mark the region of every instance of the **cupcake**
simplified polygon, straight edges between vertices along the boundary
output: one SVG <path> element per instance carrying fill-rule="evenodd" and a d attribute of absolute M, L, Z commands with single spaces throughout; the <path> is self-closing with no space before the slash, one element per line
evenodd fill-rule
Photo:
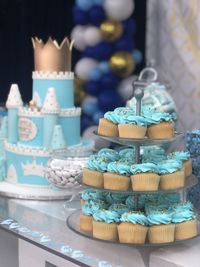
<path fill-rule="evenodd" d="M 98 211 L 93 214 L 93 237 L 104 240 L 117 241 L 118 239 L 118 235 L 117 226 L 120 220 L 120 214 L 115 211 L 107 210 L 106 210 L 103 209 Z"/>
<path fill-rule="evenodd" d="M 147 124 L 145 119 L 143 118 L 145 117 L 134 115 L 127 115 L 121 117 L 120 122 L 118 125 L 119 133 L 119 137 L 124 138 L 131 138 L 140 139 L 145 137 L 146 132 L 147 128 Z"/>
<path fill-rule="evenodd" d="M 125 202 L 126 206 L 130 209 L 128 210 L 136 210 L 137 206 L 136 208 L 137 202 L 136 204 L 137 201 L 135 199 L 135 195 L 131 195 L 127 197 Z"/>
<path fill-rule="evenodd" d="M 120 160 L 118 161 L 110 162 L 107 167 L 107 172 L 104 173 L 104 187 L 105 189 L 116 190 L 127 190 L 129 189 L 130 181 L 130 168 L 132 163 L 130 161 L 126 160 Z"/>
<path fill-rule="evenodd" d="M 166 153 L 164 149 L 158 146 L 152 146 L 148 147 L 143 147 L 142 150 L 142 163 L 149 163 L 149 162 L 157 164 L 157 163 L 166 159 L 167 159 L 167 157 Z"/>
<path fill-rule="evenodd" d="M 88 188 L 88 189 L 83 190 L 81 194 L 81 204 L 84 205 L 87 201 L 91 199 L 96 200 L 104 200 L 104 193 L 93 189 Z"/>
<path fill-rule="evenodd" d="M 158 174 L 158 170 L 157 166 L 153 163 L 144 163 L 140 164 L 136 164 L 131 166 L 131 170 L 130 170 L 132 174 L 131 176 L 132 190 L 135 191 L 154 191 L 158 189 L 160 178 Z"/>
<path fill-rule="evenodd" d="M 166 160 L 159 163 L 158 166 L 160 177 L 160 189 L 165 190 L 176 189 L 184 187 L 185 179 L 185 177 L 182 162 L 177 160 L 172 160 L 168 159 L 170 160 Z"/>
<path fill-rule="evenodd" d="M 191 208 L 190 203 L 186 202 L 181 205 L 177 205 L 177 207 L 175 207 L 172 217 L 172 222 L 175 223 L 175 240 L 182 240 L 186 239 L 191 238 L 197 235 L 197 222 L 195 214 L 193 210 L 191 210 Z"/>
<path fill-rule="evenodd" d="M 110 161 L 107 158 L 98 156 L 99 155 L 92 155 L 91 157 L 90 155 L 88 162 L 87 160 L 86 166 L 83 170 L 83 183 L 87 185 L 99 188 L 103 188 L 103 173 L 107 170 L 107 166 Z"/>
<path fill-rule="evenodd" d="M 134 164 L 135 160 L 135 148 L 124 148 L 120 150 L 118 154 L 119 154 L 120 159 L 126 159 L 130 161 L 133 161 Z"/>
<path fill-rule="evenodd" d="M 120 203 L 115 203 L 111 205 L 110 205 L 108 209 L 108 210 L 115 211 L 121 215 L 126 212 L 129 212 L 130 211 L 129 207 L 124 204 Z"/>
<path fill-rule="evenodd" d="M 111 205 L 112 204 L 118 203 L 119 205 L 119 203 L 122 204 L 120 203 L 124 204 L 126 200 L 127 196 L 127 194 L 117 193 L 110 193 L 110 192 L 106 194 L 106 202 Z"/>
<path fill-rule="evenodd" d="M 158 203 L 167 203 L 169 205 L 175 204 L 179 202 L 180 200 L 180 194 L 175 192 L 171 192 L 169 193 L 162 193 L 158 195 Z"/>
<path fill-rule="evenodd" d="M 115 150 L 108 148 L 104 148 L 100 150 L 99 149 L 98 156 L 103 157 L 107 159 L 111 162 L 113 161 L 117 161 L 120 157 L 118 152 Z"/>
<path fill-rule="evenodd" d="M 130 211 L 132 212 L 127 212 L 123 214 L 122 215 L 120 219 L 121 223 L 117 226 L 118 230 L 119 239 L 120 243 L 124 243 L 141 244 L 145 243 L 145 241 L 148 229 L 147 224 L 148 224 L 147 217 L 143 214 L 145 213 Z"/>
<path fill-rule="evenodd" d="M 144 116 L 148 123 L 147 134 L 148 138 L 153 139 L 169 139 L 174 137 L 174 124 L 172 118 L 172 117 L 169 113 L 165 113 L 155 112 L 157 113 L 153 113 L 145 114 Z"/>
<path fill-rule="evenodd" d="M 93 213 L 98 211 L 99 210 L 103 208 L 106 208 L 106 205 L 104 201 L 100 200 L 96 202 L 94 201 L 90 201 L 82 206 L 82 212 L 80 216 L 80 229 L 85 232 L 92 233 L 93 225 L 92 227 L 93 216 L 92 218 Z"/>
<path fill-rule="evenodd" d="M 119 134 L 118 129 L 119 116 L 112 111 L 109 111 L 104 114 L 104 118 L 102 118 L 99 120 L 98 129 L 98 131 L 97 129 L 99 135 L 109 136 L 114 137 L 118 137 Z"/>
<path fill-rule="evenodd" d="M 149 225 L 148 235 L 148 239 L 150 243 L 166 243 L 173 242 L 174 240 L 175 224 L 172 223 L 172 213 L 171 213 L 167 211 L 159 211 L 161 210 L 155 211 L 155 210 L 151 212 L 150 211 L 147 217 Z"/>
<path fill-rule="evenodd" d="M 175 151 L 177 152 L 173 152 L 168 155 L 168 158 L 171 159 L 178 160 L 182 161 L 184 167 L 185 175 L 186 176 L 190 176 L 192 173 L 192 158 L 191 160 L 189 152 L 185 151 Z"/>

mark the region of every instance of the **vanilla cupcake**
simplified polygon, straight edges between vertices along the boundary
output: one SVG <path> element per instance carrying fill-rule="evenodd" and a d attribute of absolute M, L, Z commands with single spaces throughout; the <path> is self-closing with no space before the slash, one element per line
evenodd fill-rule
<path fill-rule="evenodd" d="M 97 131 L 99 135 L 115 137 L 118 137 L 119 133 L 118 132 L 118 124 L 117 115 L 113 113 L 115 112 L 109 111 L 104 114 L 104 118 L 100 118 L 99 120 L 98 129 Z"/>
<path fill-rule="evenodd" d="M 174 127 L 174 123 L 172 119 L 172 116 L 168 113 L 159 113 L 161 112 L 151 113 L 152 112 L 149 113 L 144 115 L 145 118 L 148 124 L 147 133 L 148 138 L 153 139 L 168 139 L 173 138 L 175 134 Z"/>
<path fill-rule="evenodd" d="M 132 148 L 124 148 L 122 149 L 118 152 L 120 160 L 121 159 L 126 159 L 133 162 L 134 165 L 135 161 L 135 149 L 134 147 Z"/>
<path fill-rule="evenodd" d="M 103 208 L 106 208 L 107 206 L 105 202 L 101 200 L 96 201 L 90 200 L 88 200 L 88 202 L 82 206 L 82 212 L 80 216 L 80 229 L 85 232 L 92 233 L 93 227 L 92 225 L 93 217 L 92 218 L 93 213 L 94 213 Z"/>
<path fill-rule="evenodd" d="M 132 175 L 131 176 L 132 190 L 135 191 L 154 191 L 158 189 L 160 178 L 158 174 L 158 169 L 155 163 L 143 163 L 142 164 L 138 164 L 132 165 L 130 170 Z"/>
<path fill-rule="evenodd" d="M 116 150 L 108 148 L 102 148 L 100 151 L 99 149 L 98 156 L 103 157 L 109 160 L 110 162 L 119 160 L 120 158 L 119 154 Z"/>
<path fill-rule="evenodd" d="M 92 199 L 95 200 L 104 200 L 105 198 L 105 194 L 103 192 L 99 191 L 89 188 L 84 190 L 83 190 L 81 194 L 81 205 L 84 205 L 87 201 Z"/>
<path fill-rule="evenodd" d="M 87 185 L 99 188 L 103 188 L 103 173 L 107 170 L 107 166 L 110 161 L 107 158 L 96 155 L 91 155 L 93 156 L 90 156 L 86 164 L 86 166 L 83 170 L 83 183 Z"/>
<path fill-rule="evenodd" d="M 165 190 L 178 189 L 184 187 L 185 181 L 185 176 L 183 166 L 181 161 L 175 160 L 169 160 L 171 159 L 160 162 L 158 165 L 158 167 L 160 178 L 160 189 Z"/>
<path fill-rule="evenodd" d="M 118 235 L 117 226 L 120 220 L 120 214 L 115 211 L 107 210 L 99 210 L 99 211 L 93 214 L 93 237 L 104 240 L 114 241 L 118 241 Z"/>
<path fill-rule="evenodd" d="M 148 223 L 147 217 L 143 214 L 145 213 L 130 211 L 132 212 L 127 212 L 123 214 L 122 215 L 120 219 L 121 223 L 117 226 L 118 230 L 119 239 L 120 243 L 124 243 L 141 244 L 145 243 L 145 241 L 148 229 L 147 225 Z"/>
<path fill-rule="evenodd" d="M 119 137 L 124 138 L 131 138 L 140 139 L 144 138 L 146 133 L 147 127 L 147 123 L 144 117 L 143 116 L 133 115 L 125 115 L 120 118 L 120 121 L 118 125 L 119 133 Z"/>
<path fill-rule="evenodd" d="M 172 223 L 172 213 L 169 212 L 164 210 L 159 210 L 155 211 L 155 210 L 151 212 L 150 211 L 147 217 L 149 226 L 148 235 L 148 239 L 150 243 L 167 243 L 172 242 L 174 241 L 175 225 L 176 224 Z"/>
<path fill-rule="evenodd" d="M 130 161 L 126 160 L 120 160 L 118 161 L 110 162 L 107 167 L 107 172 L 104 173 L 104 187 L 105 189 L 116 190 L 124 190 L 124 191 L 129 189 L 130 181 L 130 174 L 131 176 L 130 168 L 132 164 Z"/>
<path fill-rule="evenodd" d="M 193 210 L 193 206 L 191 202 L 187 202 L 179 204 L 178 204 L 174 206 L 174 210 L 172 216 L 172 222 L 175 223 L 175 240 L 182 240 L 194 237 L 195 236 L 198 234 L 197 227 L 197 222 L 195 214 Z"/>
<path fill-rule="evenodd" d="M 190 176 L 192 173 L 192 158 L 191 160 L 189 152 L 185 151 L 175 151 L 177 152 L 173 152 L 168 155 L 168 159 L 171 159 L 178 160 L 182 161 L 184 169 L 185 175 L 186 176 Z"/>

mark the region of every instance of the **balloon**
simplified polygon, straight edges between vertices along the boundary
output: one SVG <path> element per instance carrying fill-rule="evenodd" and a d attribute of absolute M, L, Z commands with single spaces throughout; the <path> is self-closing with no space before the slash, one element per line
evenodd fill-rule
<path fill-rule="evenodd" d="M 90 58 L 83 58 L 79 60 L 75 66 L 75 72 L 80 79 L 87 80 L 89 79 L 89 74 L 92 69 L 96 67 L 98 63 L 94 60 Z"/>
<path fill-rule="evenodd" d="M 123 105 L 122 100 L 118 93 L 116 91 L 112 90 L 103 90 L 99 93 L 98 100 L 98 105 L 101 110 L 105 112 L 105 111 L 112 110 L 117 107 Z"/>
<path fill-rule="evenodd" d="M 119 82 L 119 77 L 114 74 L 115 73 L 109 72 L 103 75 L 102 76 L 100 83 L 101 81 L 101 88 L 104 90 L 111 90 L 116 88 Z"/>
<path fill-rule="evenodd" d="M 123 26 L 124 35 L 133 36 L 131 35 L 135 34 L 136 30 L 136 24 L 134 19 L 132 18 L 128 18 L 128 19 L 122 22 Z"/>
<path fill-rule="evenodd" d="M 117 89 L 118 92 L 121 97 L 122 97 L 123 101 L 127 101 L 129 99 L 133 96 L 133 89 L 132 84 L 135 79 L 136 81 L 137 76 L 133 75 L 129 77 L 122 80 L 119 85 Z"/>
<path fill-rule="evenodd" d="M 87 12 L 82 10 L 76 6 L 74 6 L 73 11 L 73 19 L 75 24 L 84 25 L 88 24 L 89 22 L 89 16 Z"/>
<path fill-rule="evenodd" d="M 95 55 L 95 59 L 100 60 L 98 61 L 103 60 L 108 60 L 112 54 L 113 51 L 112 48 L 111 44 L 110 44 L 106 42 L 102 42 L 98 44 L 94 47 L 95 49 L 94 48 Z"/>
<path fill-rule="evenodd" d="M 102 118 L 103 118 L 104 114 L 102 111 L 99 110 L 95 112 L 92 117 L 95 124 L 98 124 L 99 123 L 99 119 Z"/>
<path fill-rule="evenodd" d="M 87 92 L 88 94 L 93 96 L 97 96 L 100 90 L 100 83 L 97 81 L 89 80 L 90 81 L 86 82 L 85 87 L 86 94 Z"/>
<path fill-rule="evenodd" d="M 94 46 L 99 43 L 102 39 L 101 33 L 99 29 L 99 28 L 92 26 L 88 26 L 90 27 L 87 27 L 83 33 L 84 35 L 85 43 L 90 46 Z"/>
<path fill-rule="evenodd" d="M 105 0 L 104 7 L 108 17 L 114 19 L 122 21 L 130 17 L 134 10 L 134 1 L 132 0 Z"/>
<path fill-rule="evenodd" d="M 76 3 L 78 7 L 82 10 L 86 11 L 90 10 L 93 4 L 93 0 L 76 0 Z"/>
<path fill-rule="evenodd" d="M 84 81 L 80 79 L 76 78 L 74 80 L 74 92 L 75 100 L 75 104 L 80 105 L 83 100 L 84 99 L 86 94 L 84 90 L 83 89 L 84 85 Z"/>
<path fill-rule="evenodd" d="M 91 126 L 86 129 L 85 130 L 83 133 L 82 137 L 86 139 L 93 140 L 95 141 L 95 148 L 96 150 L 100 150 L 102 148 L 108 148 L 110 146 L 110 142 L 101 138 L 100 138 L 94 134 L 94 130 L 96 133 L 97 129 L 97 126 Z"/>
<path fill-rule="evenodd" d="M 89 74 L 90 79 L 96 81 L 100 80 L 100 79 L 102 75 L 102 73 L 98 67 L 97 67 L 93 69 L 92 69 Z"/>
<path fill-rule="evenodd" d="M 99 63 L 98 67 L 101 71 L 103 74 L 108 73 L 110 69 L 109 65 L 107 61 L 103 61 Z"/>
<path fill-rule="evenodd" d="M 97 5 L 103 5 L 105 0 L 94 0 L 94 4 Z"/>
<path fill-rule="evenodd" d="M 130 38 L 127 38 L 123 36 L 123 37 L 118 40 L 114 43 L 114 49 L 117 53 L 117 51 L 121 51 L 132 52 L 134 47 L 133 41 L 132 38 L 128 37 Z"/>
<path fill-rule="evenodd" d="M 135 49 L 133 52 L 133 55 L 132 53 L 134 61 L 138 64 L 140 64 L 142 60 L 143 57 L 141 52 L 139 50 Z"/>
<path fill-rule="evenodd" d="M 83 26 L 78 25 L 74 27 L 71 33 L 71 39 L 75 41 L 74 44 L 74 46 L 77 50 L 82 51 L 85 49 L 86 45 L 85 41 L 84 32 L 86 28 L 87 27 Z"/>
<path fill-rule="evenodd" d="M 102 23 L 101 22 L 105 20 L 106 16 L 104 9 L 104 8 L 98 5 L 96 5 L 92 7 L 89 12 L 89 16 L 91 24 L 93 24 L 97 26 L 98 26 Z"/>
<path fill-rule="evenodd" d="M 120 38 L 122 34 L 123 30 L 122 25 L 120 22 L 112 20 L 107 20 L 103 22 L 102 22 L 100 26 L 100 28 L 103 39 L 109 42 L 113 42 Z"/>
<path fill-rule="evenodd" d="M 127 52 L 116 52 L 111 58 L 109 62 L 110 62 L 110 66 L 112 71 L 121 77 L 125 77 L 131 74 L 133 71 L 135 67 L 135 64 L 131 54 Z"/>
<path fill-rule="evenodd" d="M 82 132 L 89 127 L 90 127 L 95 124 L 93 122 L 91 118 L 91 117 L 88 116 L 84 114 L 81 116 L 81 132 Z"/>
<path fill-rule="evenodd" d="M 95 97 L 87 96 L 83 101 L 81 107 L 82 105 L 82 109 L 85 114 L 89 116 L 92 116 L 98 109 L 97 102 L 97 98 Z"/>

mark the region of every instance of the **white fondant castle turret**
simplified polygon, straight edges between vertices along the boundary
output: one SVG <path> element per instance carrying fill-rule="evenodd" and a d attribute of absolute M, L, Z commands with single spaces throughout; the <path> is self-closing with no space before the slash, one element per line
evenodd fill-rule
<path fill-rule="evenodd" d="M 12 84 L 11 87 L 6 104 L 6 106 L 8 110 L 8 142 L 13 143 L 17 143 L 18 139 L 18 108 L 22 106 L 23 104 L 19 90 L 18 85 L 16 84 Z"/>
<path fill-rule="evenodd" d="M 47 94 L 45 98 L 44 104 L 41 111 L 44 115 L 44 119 L 43 136 L 43 143 L 44 147 L 49 148 L 50 148 L 51 142 L 52 137 L 55 125 L 59 124 L 58 123 L 58 114 L 60 113 L 60 109 L 56 96 L 55 89 L 53 88 L 49 88 Z"/>

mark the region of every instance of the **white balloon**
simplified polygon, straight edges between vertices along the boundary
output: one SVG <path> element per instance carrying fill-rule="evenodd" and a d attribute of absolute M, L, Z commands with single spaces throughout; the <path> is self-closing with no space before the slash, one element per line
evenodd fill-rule
<path fill-rule="evenodd" d="M 84 36 L 84 32 L 86 28 L 85 26 L 78 25 L 74 27 L 71 33 L 71 39 L 75 41 L 74 44 L 74 46 L 77 50 L 82 51 L 86 48 L 85 38 Z"/>
<path fill-rule="evenodd" d="M 76 74 L 80 79 L 87 80 L 89 79 L 89 74 L 91 70 L 97 66 L 98 62 L 90 58 L 82 58 L 84 59 L 80 59 L 75 66 L 75 72 Z"/>
<path fill-rule="evenodd" d="M 131 76 L 126 78 L 122 80 L 118 86 L 117 90 L 120 95 L 124 101 L 126 101 L 132 97 L 133 95 L 133 88 L 132 84 L 135 79 L 136 81 L 137 76 L 133 75 Z"/>
<path fill-rule="evenodd" d="M 121 21 L 126 19 L 129 18 L 134 10 L 134 0 L 105 0 L 104 5 L 105 10 L 108 16 L 109 17 L 113 19 L 119 20 Z"/>
<path fill-rule="evenodd" d="M 97 126 L 90 126 L 92 127 L 88 127 L 83 133 L 82 137 L 86 139 L 94 140 L 95 144 L 95 148 L 96 150 L 100 150 L 102 148 L 108 148 L 110 146 L 110 142 L 101 138 L 94 134 L 94 131 L 97 131 Z"/>
<path fill-rule="evenodd" d="M 94 26 L 88 26 L 85 30 L 84 36 L 85 38 L 85 43 L 90 46 L 94 46 L 99 43 L 102 39 L 101 33 L 99 29 L 100 28 L 98 28 Z"/>

